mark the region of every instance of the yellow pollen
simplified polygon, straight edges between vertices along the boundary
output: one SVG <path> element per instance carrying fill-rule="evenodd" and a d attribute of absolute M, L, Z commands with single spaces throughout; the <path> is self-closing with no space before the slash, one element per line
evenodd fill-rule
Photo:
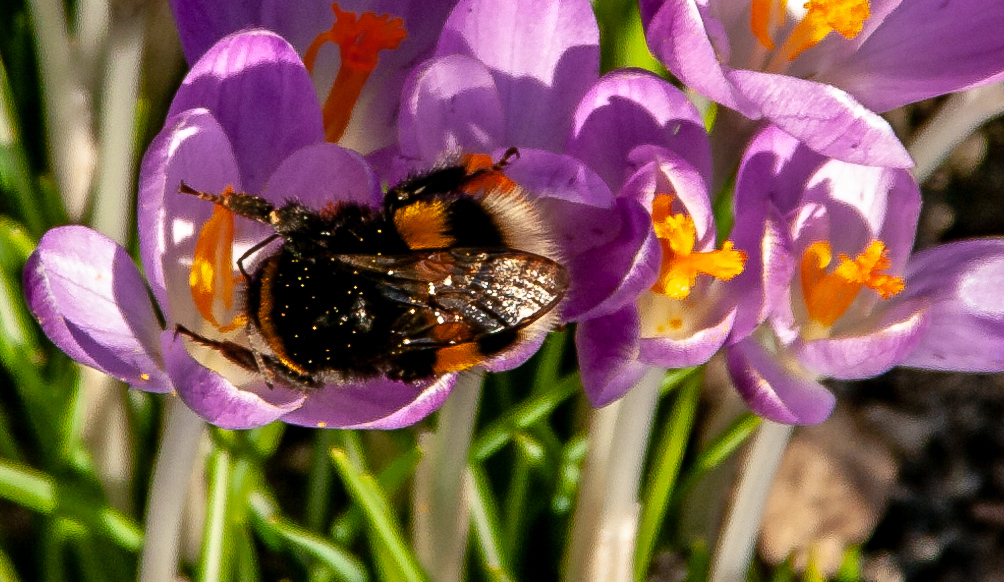
<path fill-rule="evenodd" d="M 661 324 L 657 326 L 657 331 L 660 333 L 666 333 L 670 330 L 677 331 L 683 327 L 683 320 L 679 318 L 672 318 L 667 321 L 665 325 Z"/>
<path fill-rule="evenodd" d="M 193 301 L 200 314 L 214 326 L 222 331 L 229 331 L 243 324 L 243 319 L 238 317 L 225 324 L 219 322 L 214 313 L 214 306 L 219 299 L 225 311 L 229 312 L 233 306 L 234 284 L 236 278 L 233 272 L 232 249 L 234 237 L 234 221 L 233 214 L 221 206 L 215 205 L 212 217 L 202 226 L 196 243 L 189 283 Z M 224 191 L 223 196 L 234 191 L 229 185 Z"/>
<path fill-rule="evenodd" d="M 331 42 L 339 47 L 341 64 L 337 76 L 323 105 L 323 119 L 327 141 L 337 142 L 347 127 L 354 107 L 368 78 L 377 65 L 379 51 L 386 49 L 396 49 L 407 36 L 402 18 L 393 18 L 388 14 L 378 16 L 370 11 L 361 15 L 340 9 L 337 3 L 332 3 L 335 20 L 330 29 L 317 35 L 304 54 L 304 64 L 311 73 L 319 50 L 324 43 Z"/>
<path fill-rule="evenodd" d="M 745 252 L 734 249 L 732 241 L 725 241 L 721 250 L 705 252 L 693 252 L 697 236 L 696 227 L 691 216 L 682 213 L 673 215 L 671 211 L 672 195 L 660 194 L 654 199 L 652 215 L 655 232 L 660 241 L 663 253 L 663 258 L 658 279 L 652 287 L 652 291 L 677 299 L 686 299 L 700 274 L 708 275 L 721 280 L 729 280 L 742 272 L 747 256 Z M 671 327 L 678 328 L 670 322 Z"/>
<path fill-rule="evenodd" d="M 905 287 L 903 279 L 882 273 L 891 266 L 884 243 L 874 239 L 863 252 L 853 259 L 840 254 L 838 266 L 830 273 L 825 272 L 832 259 L 832 252 L 829 243 L 824 241 L 812 243 L 804 252 L 801 267 L 801 284 L 809 319 L 826 327 L 830 326 L 845 313 L 863 287 L 867 287 L 877 292 L 885 300 L 901 292 Z"/>
<path fill-rule="evenodd" d="M 848 39 L 854 39 L 861 31 L 864 23 L 870 16 L 870 6 L 868 0 L 810 0 L 804 4 L 806 12 L 802 20 L 797 23 L 782 46 L 781 55 L 788 60 L 794 60 L 798 55 L 822 41 L 830 32 L 835 31 Z M 786 0 L 751 0 L 751 30 L 762 46 L 772 51 L 775 47 L 771 34 L 785 24 Z"/>

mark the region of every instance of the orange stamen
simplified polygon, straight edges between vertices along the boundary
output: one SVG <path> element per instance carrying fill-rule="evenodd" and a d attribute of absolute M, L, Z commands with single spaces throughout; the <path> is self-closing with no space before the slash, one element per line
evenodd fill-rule
<path fill-rule="evenodd" d="M 368 78 L 378 63 L 378 53 L 385 49 L 396 49 L 407 36 L 402 18 L 392 18 L 388 13 L 380 16 L 368 11 L 357 17 L 355 13 L 341 10 L 336 2 L 331 6 L 336 18 L 330 30 L 323 32 L 316 37 L 304 54 L 304 63 L 308 71 L 312 73 L 315 61 L 320 48 L 327 41 L 339 46 L 341 63 L 337 76 L 323 105 L 323 119 L 327 141 L 337 142 L 347 127 L 354 107 Z"/>
<path fill-rule="evenodd" d="M 829 243 L 824 241 L 814 243 L 805 250 L 801 265 L 801 284 L 809 319 L 828 328 L 847 311 L 863 286 L 874 290 L 885 300 L 901 292 L 905 286 L 903 279 L 881 273 L 891 267 L 885 243 L 874 239 L 863 252 L 853 259 L 840 254 L 838 266 L 830 273 L 824 272 L 833 259 Z"/>
<path fill-rule="evenodd" d="M 798 55 L 822 41 L 829 33 L 835 31 L 848 39 L 854 39 L 861 31 L 864 23 L 870 16 L 870 6 L 868 0 L 809 0 L 803 5 L 807 12 L 793 29 L 781 48 L 781 55 L 788 60 L 794 60 Z M 785 22 L 786 0 L 751 0 L 751 31 L 760 43 L 769 50 L 773 50 L 775 45 L 770 35 Z"/>
<path fill-rule="evenodd" d="M 786 18 L 786 0 L 751 0 L 751 30 L 761 45 L 770 51 L 775 48 L 771 35 L 774 30 L 784 25 Z"/>
<path fill-rule="evenodd" d="M 233 214 L 221 206 L 216 205 L 212 217 L 203 225 L 196 243 L 189 283 L 194 303 L 200 314 L 215 327 L 221 331 L 229 331 L 243 324 L 243 320 L 238 317 L 225 324 L 221 324 L 213 311 L 221 300 L 223 312 L 228 313 L 232 309 L 233 303 L 235 277 L 233 273 L 232 248 L 234 237 L 234 221 Z M 222 196 L 233 192 L 233 188 L 228 185 Z"/>
<path fill-rule="evenodd" d="M 686 299 L 700 274 L 708 275 L 721 280 L 728 280 L 742 273 L 747 256 L 745 252 L 734 249 L 732 241 L 726 241 L 720 250 L 705 252 L 693 252 L 697 236 L 696 227 L 691 216 L 681 213 L 675 215 L 671 213 L 672 196 L 667 194 L 659 194 L 653 202 L 652 216 L 655 232 L 661 243 L 663 254 L 663 259 L 658 278 L 651 291 L 677 299 Z"/>
<path fill-rule="evenodd" d="M 848 39 L 854 39 L 862 29 L 864 21 L 870 16 L 870 8 L 867 0 L 811 0 L 804 5 L 808 12 L 791 33 L 781 49 L 788 60 L 793 60 L 803 51 L 816 45 L 832 31 L 836 31 Z"/>

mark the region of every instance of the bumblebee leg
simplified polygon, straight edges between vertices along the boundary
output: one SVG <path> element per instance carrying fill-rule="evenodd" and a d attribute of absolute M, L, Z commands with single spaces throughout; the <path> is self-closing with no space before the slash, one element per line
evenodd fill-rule
<path fill-rule="evenodd" d="M 178 324 L 175 331 L 176 336 L 180 333 L 197 343 L 220 352 L 226 358 L 248 372 L 262 374 L 268 387 L 272 389 L 277 374 L 266 362 L 263 356 L 255 350 L 249 349 L 232 342 L 212 340 L 199 335 Z"/>
<path fill-rule="evenodd" d="M 273 234 L 262 241 L 256 244 L 243 254 L 237 261 L 237 265 L 243 277 L 246 284 L 250 284 L 251 279 L 244 267 L 243 261 L 274 240 L 281 236 L 278 234 Z"/>
<path fill-rule="evenodd" d="M 229 341 L 219 341 L 209 339 L 195 333 L 180 324 L 175 328 L 175 337 L 180 334 L 185 336 L 197 343 L 215 350 L 219 352 L 229 360 L 248 372 L 257 373 L 262 373 L 262 369 L 258 367 L 256 355 L 249 349 Z"/>
<path fill-rule="evenodd" d="M 316 378 L 298 373 L 275 359 L 254 349 L 250 349 L 230 341 L 219 341 L 209 339 L 195 333 L 181 325 L 176 325 L 175 332 L 176 336 L 180 334 L 203 346 L 216 350 L 229 360 L 247 372 L 262 375 L 267 386 L 272 389 L 275 383 L 280 382 L 294 388 L 304 389 L 317 388 L 321 384 Z"/>

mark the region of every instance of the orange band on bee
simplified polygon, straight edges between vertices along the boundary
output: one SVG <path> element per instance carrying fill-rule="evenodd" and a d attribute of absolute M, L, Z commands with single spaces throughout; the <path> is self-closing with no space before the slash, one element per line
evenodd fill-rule
<path fill-rule="evenodd" d="M 412 249 L 422 249 L 445 248 L 455 243 L 455 239 L 449 234 L 449 223 L 446 206 L 440 201 L 418 201 L 397 210 L 394 214 L 393 219 L 396 229 L 406 244 Z"/>
<path fill-rule="evenodd" d="M 460 344 L 453 346 L 436 350 L 436 361 L 434 367 L 434 373 L 441 374 L 465 370 L 474 366 L 485 360 L 484 356 L 475 342 Z"/>
<path fill-rule="evenodd" d="M 274 256 L 265 261 L 261 273 L 260 302 L 258 308 L 258 316 L 260 327 L 260 332 L 279 360 L 290 369 L 300 374 L 309 375 L 309 371 L 298 365 L 289 357 L 284 348 L 285 344 L 279 334 L 275 323 L 272 319 L 273 308 L 272 289 L 278 270 L 279 262 Z"/>
<path fill-rule="evenodd" d="M 461 185 L 461 190 L 466 193 L 473 194 L 483 194 L 493 191 L 507 193 L 515 190 L 518 186 L 502 172 L 501 168 L 504 162 L 494 162 L 489 155 L 481 154 L 469 154 L 462 157 L 461 164 L 466 170 L 467 176 Z"/>

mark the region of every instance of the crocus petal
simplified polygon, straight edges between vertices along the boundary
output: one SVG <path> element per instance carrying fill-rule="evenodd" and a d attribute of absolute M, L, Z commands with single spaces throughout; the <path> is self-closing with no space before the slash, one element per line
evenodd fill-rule
<path fill-rule="evenodd" d="M 431 55 L 455 0 L 338 0 L 340 9 L 358 14 L 371 13 L 404 19 L 407 36 L 397 49 L 380 51 L 377 66 L 366 81 L 359 98 L 354 105 L 349 123 L 338 143 L 343 146 L 365 154 L 391 144 L 396 137 L 396 122 L 402 89 L 411 70 Z M 260 25 L 279 34 L 290 42 L 302 56 L 319 33 L 330 28 L 333 17 L 330 1 L 299 1 L 293 10 L 288 0 L 262 0 Z M 311 75 L 317 93 L 323 100 L 331 89 L 340 66 L 340 53 L 336 46 L 326 45 L 319 52 Z"/>
<path fill-rule="evenodd" d="M 752 119 L 761 117 L 758 106 L 751 102 L 726 76 L 727 69 L 720 64 L 716 50 L 709 37 L 705 21 L 695 0 L 664 1 L 657 7 L 658 1 L 652 0 L 641 3 L 647 43 L 653 54 L 671 71 L 689 87 L 701 94 Z"/>
<path fill-rule="evenodd" d="M 369 206 L 379 207 L 383 199 L 378 179 L 363 157 L 355 152 L 331 143 L 319 143 L 299 149 L 283 161 L 269 179 L 263 197 L 278 204 L 291 200 L 295 200 L 313 209 L 320 210 L 327 204 L 338 202 L 352 202 Z"/>
<path fill-rule="evenodd" d="M 326 386 L 310 392 L 303 406 L 283 417 L 282 421 L 293 424 L 316 427 L 392 429 L 414 424 L 441 406 L 456 382 L 456 374 L 450 374 L 423 386 L 393 381 L 383 378 L 341 386 L 334 385 Z"/>
<path fill-rule="evenodd" d="M 161 369 L 159 340 L 160 326 L 143 280 L 128 253 L 104 235 L 82 226 L 54 228 L 45 234 L 24 267 L 24 287 L 27 304 L 48 337 L 73 359 L 104 372 L 136 388 L 153 392 L 170 392 L 174 387 Z"/>
<path fill-rule="evenodd" d="M 902 361 L 902 365 L 928 369 L 974 372 L 1004 372 L 1004 261 L 1004 239 L 984 239 L 958 242 L 935 247 L 919 253 L 912 258 L 907 268 L 904 300 L 922 298 L 928 301 L 930 325 L 916 348 Z"/>
<path fill-rule="evenodd" d="M 752 338 L 748 338 L 726 349 L 726 361 L 728 370 L 739 393 L 753 412 L 767 419 L 782 423 L 803 425 L 820 423 L 830 415 L 835 405 L 835 396 L 815 380 L 791 375 Z"/>
<path fill-rule="evenodd" d="M 662 194 L 671 194 L 686 211 L 694 223 L 696 230 L 696 250 L 700 252 L 711 250 L 716 241 L 715 224 L 706 179 L 695 167 L 673 151 L 659 146 L 641 145 L 632 150 L 628 157 L 631 167 L 639 169 L 626 182 L 619 192 L 617 196 L 634 199 L 647 209 L 651 209 L 656 196 Z"/>
<path fill-rule="evenodd" d="M 522 365 L 534 355 L 540 348 L 546 338 L 546 331 L 532 336 L 527 337 L 515 345 L 507 349 L 501 354 L 492 358 L 487 361 L 479 364 L 488 371 L 497 372 L 501 372 L 514 369 Z"/>
<path fill-rule="evenodd" d="M 168 322 L 194 322 L 195 310 L 188 288 L 192 257 L 199 228 L 212 214 L 213 204 L 177 192 L 182 181 L 199 190 L 219 193 L 229 184 L 240 190 L 241 183 L 229 141 L 214 117 L 204 109 L 185 112 L 169 119 L 164 129 L 155 138 L 144 156 L 139 174 L 138 227 L 141 256 L 150 286 Z"/>
<path fill-rule="evenodd" d="M 547 225 L 549 236 L 557 246 L 561 257 L 570 258 L 610 242 L 619 233 L 620 223 L 612 214 L 616 212 L 614 196 L 604 182 L 587 166 L 575 158 L 542 150 L 520 149 L 519 159 L 512 161 L 505 171 L 507 176 L 525 189 L 528 196 L 535 200 L 535 204 Z M 492 154 L 497 160 L 502 152 Z"/>
<path fill-rule="evenodd" d="M 755 230 L 760 230 L 759 224 L 767 211 L 767 201 L 771 204 L 784 216 L 795 210 L 800 203 L 805 187 L 805 183 L 815 170 L 827 160 L 820 154 L 803 146 L 798 140 L 773 125 L 767 125 L 754 136 L 744 153 L 737 176 L 734 198 L 736 223 L 736 229 L 744 222 L 755 224 Z"/>
<path fill-rule="evenodd" d="M 806 182 L 803 204 L 817 203 L 825 207 L 829 227 L 829 239 L 835 252 L 842 252 L 852 256 L 864 249 L 871 240 L 880 239 L 885 243 L 891 264 L 890 273 L 901 273 L 912 250 L 921 204 L 920 189 L 907 170 L 856 165 L 836 160 L 828 160 Z"/>
<path fill-rule="evenodd" d="M 482 64 L 467 56 L 453 55 L 430 60 L 411 76 L 403 89 L 399 126 L 400 149 L 403 155 L 423 161 L 425 166 L 440 159 L 445 152 L 457 151 L 486 152 L 509 145 L 503 141 L 504 123 L 501 103 L 491 74 Z"/>
<path fill-rule="evenodd" d="M 829 85 L 788 76 L 742 70 L 728 72 L 728 77 L 743 94 L 758 107 L 761 115 L 814 150 L 824 155 L 863 165 L 905 168 L 913 167 L 912 159 L 887 122 L 842 90 Z"/>
<path fill-rule="evenodd" d="M 729 342 L 733 343 L 746 337 L 760 324 L 764 322 L 777 305 L 788 297 L 787 291 L 795 271 L 795 260 L 791 252 L 791 246 L 782 217 L 772 205 L 767 204 L 767 213 L 760 225 L 762 230 L 758 232 L 747 222 L 737 222 L 732 232 L 731 238 L 737 248 L 748 252 L 744 271 L 732 281 L 735 292 L 733 299 L 739 306 Z"/>
<path fill-rule="evenodd" d="M 218 40 L 229 34 L 258 24 L 261 0 L 236 0 L 224 2 L 201 0 L 171 0 L 170 3 L 184 53 L 189 63 L 194 63 Z"/>
<path fill-rule="evenodd" d="M 731 309 L 722 318 L 714 318 L 705 327 L 696 330 L 685 338 L 678 339 L 663 337 L 641 338 L 639 359 L 647 364 L 665 368 L 681 368 L 700 365 L 706 362 L 722 347 L 729 335 L 737 310 Z"/>
<path fill-rule="evenodd" d="M 450 15 L 437 48 L 437 55 L 460 54 L 470 55 L 483 63 L 493 74 L 505 115 L 504 145 L 513 145 L 561 151 L 569 129 L 571 113 L 582 96 L 597 77 L 599 68 L 598 27 L 589 2 L 585 0 L 517 0 L 501 3 L 490 0 L 461 0 Z"/>
<path fill-rule="evenodd" d="M 230 381 L 196 362 L 185 349 L 182 337 L 173 330 L 165 330 L 161 335 L 165 366 L 175 385 L 179 396 L 188 407 L 214 425 L 228 429 L 248 429 L 268 424 L 300 406 L 305 398 L 302 394 L 278 386 L 261 394 L 236 388 Z"/>
<path fill-rule="evenodd" d="M 641 144 L 660 146 L 676 154 L 698 170 L 705 181 L 710 178 L 711 164 L 710 147 L 700 114 L 682 92 L 666 81 L 646 71 L 622 70 L 605 75 L 585 95 L 575 111 L 571 138 L 568 145 L 568 153 L 584 161 L 605 180 L 613 191 L 619 190 L 628 176 L 638 168 L 629 161 L 629 154 Z"/>
<path fill-rule="evenodd" d="M 901 3 L 854 53 L 820 77 L 820 81 L 840 86 L 853 95 L 866 107 L 881 112 L 924 99 L 996 81 L 1004 71 L 1004 37 L 999 32 L 1004 29 L 1004 3 L 973 0 L 946 2 L 940 0 L 908 0 Z"/>
<path fill-rule="evenodd" d="M 175 96 L 167 117 L 190 109 L 203 107 L 212 111 L 232 143 L 238 162 L 244 188 L 251 192 L 259 192 L 266 179 L 284 158 L 300 147 L 324 141 L 321 113 L 311 80 L 294 49 L 281 37 L 266 31 L 254 31 L 232 35 L 218 42 L 192 67 Z"/>
<path fill-rule="evenodd" d="M 649 367 L 638 361 L 640 349 L 638 312 L 634 306 L 628 306 L 614 313 L 580 322 L 576 331 L 576 340 L 581 378 L 584 390 L 592 405 L 598 407 L 607 405 L 622 396 L 641 379 Z"/>
<path fill-rule="evenodd" d="M 652 228 L 650 213 L 634 200 L 618 198 L 616 208 L 620 215 L 621 228 L 617 237 L 609 243 L 571 258 L 567 264 L 572 282 L 563 309 L 563 318 L 568 321 L 579 321 L 612 313 L 635 300 L 640 293 L 650 288 L 657 278 L 661 253 L 658 241 Z"/>
<path fill-rule="evenodd" d="M 841 379 L 859 379 L 877 376 L 897 365 L 918 345 L 929 323 L 926 311 L 922 303 L 899 303 L 898 309 L 875 322 L 875 328 L 865 333 L 807 341 L 793 347 L 800 362 L 807 368 L 823 376 Z"/>

